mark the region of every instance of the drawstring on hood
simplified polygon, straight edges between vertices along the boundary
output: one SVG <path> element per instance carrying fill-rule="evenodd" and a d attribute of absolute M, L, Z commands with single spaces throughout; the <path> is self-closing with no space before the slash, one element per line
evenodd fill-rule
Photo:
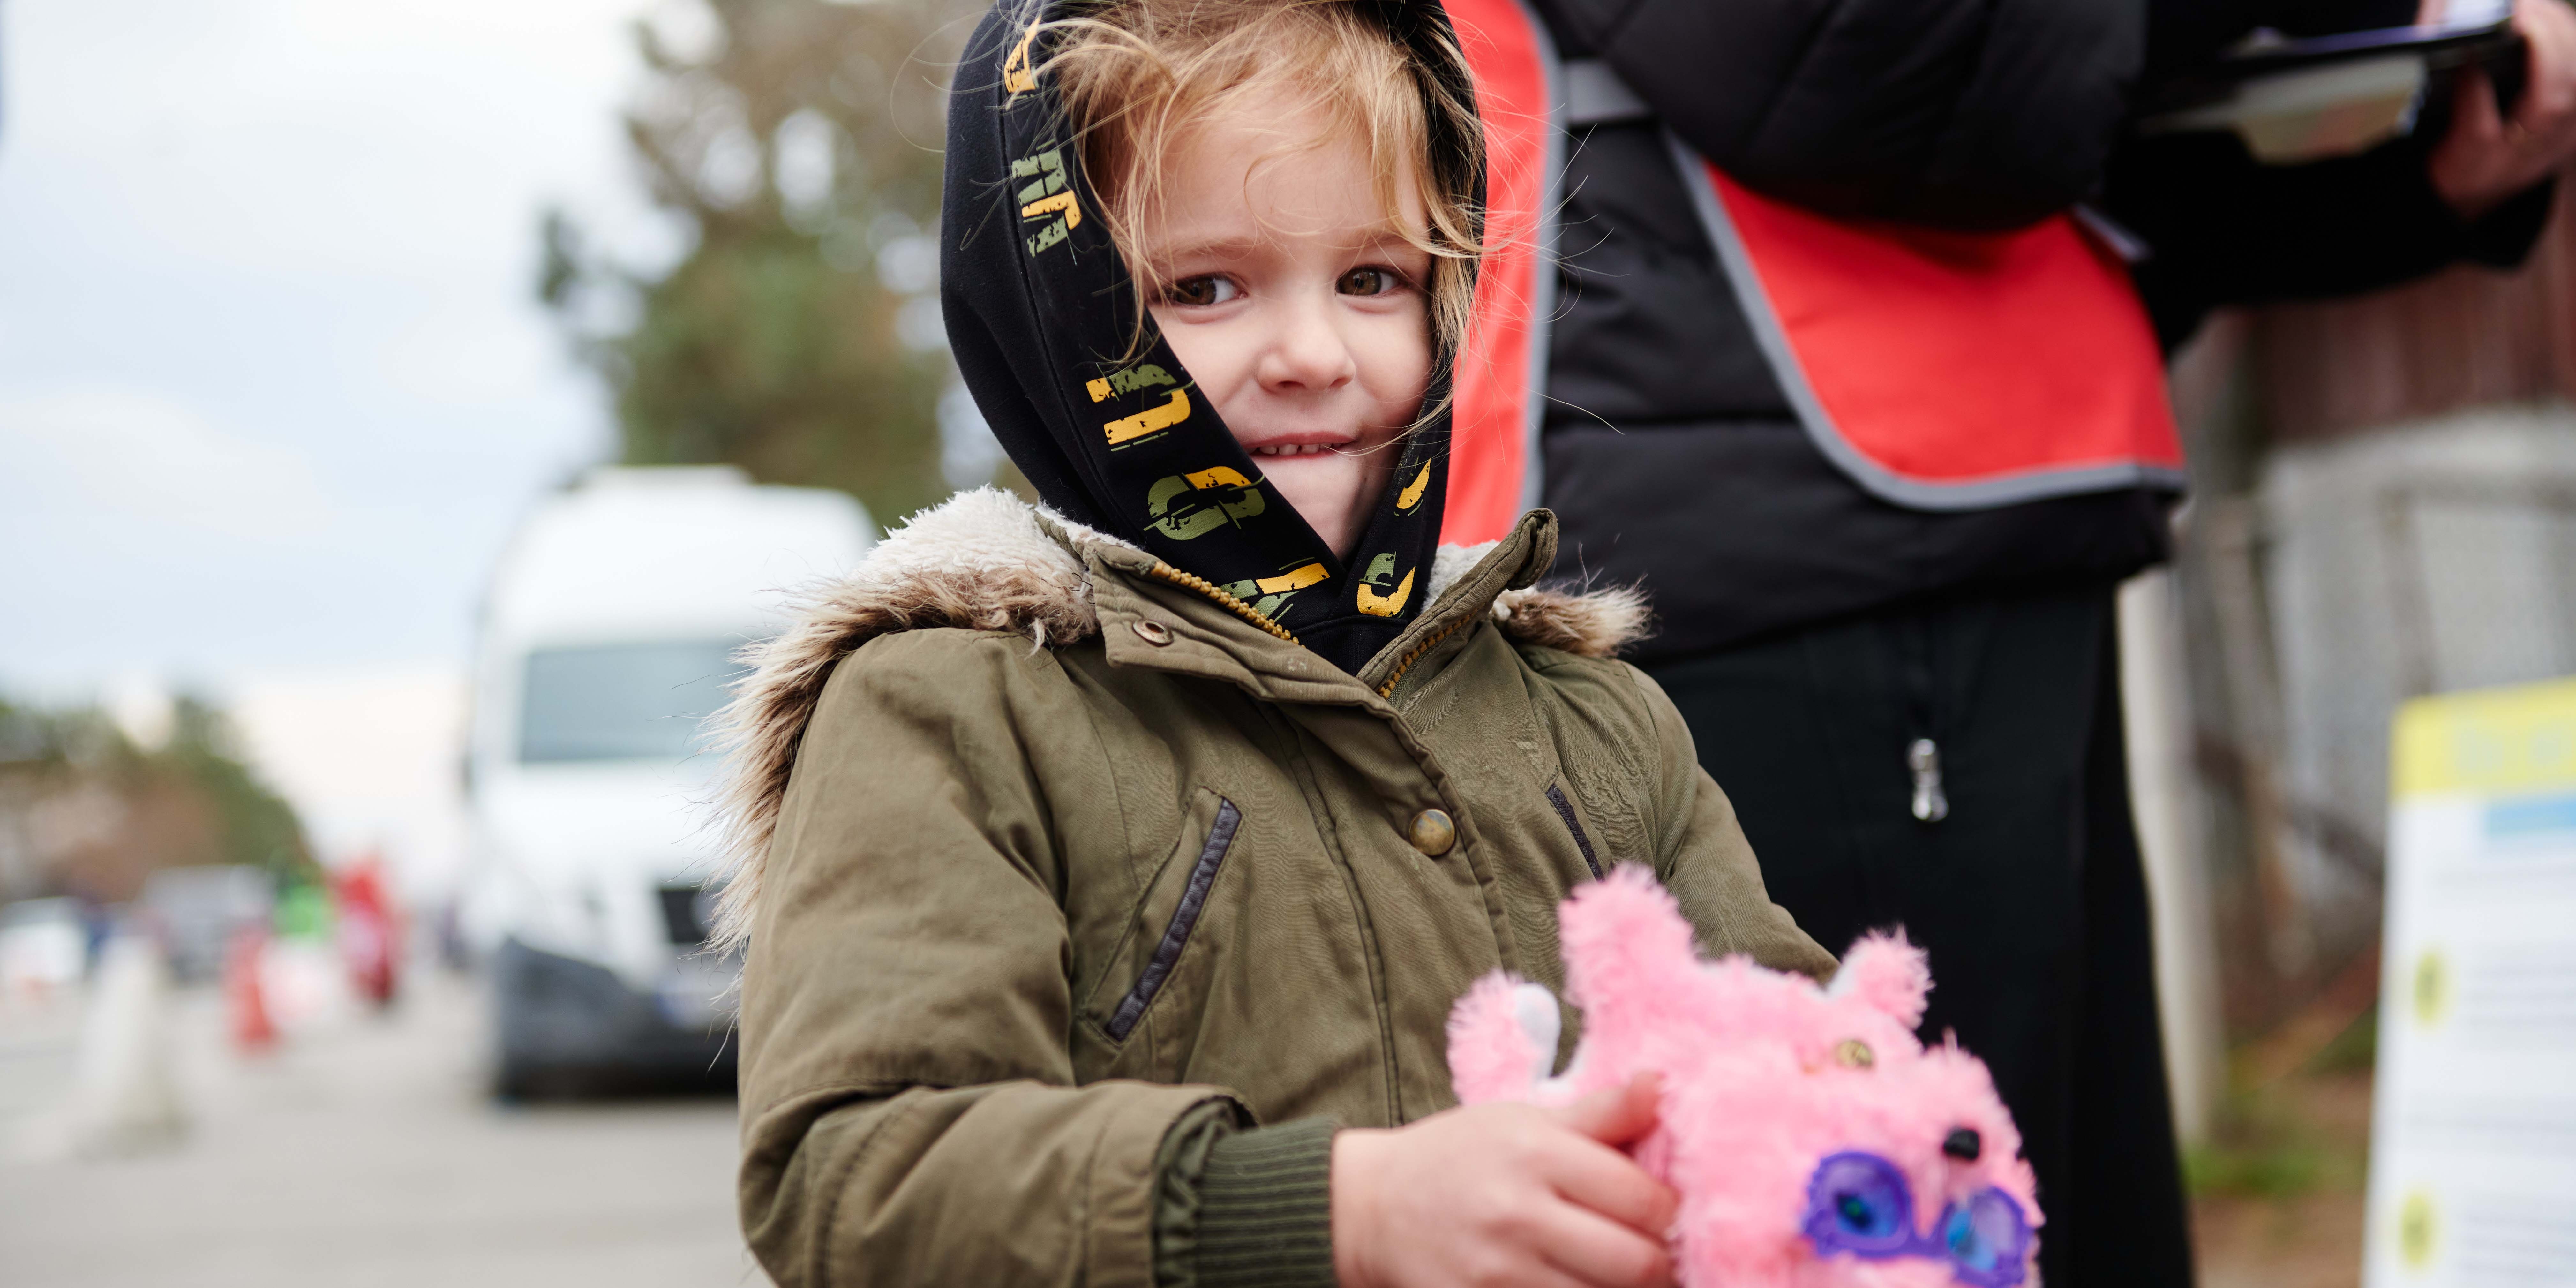
<path fill-rule="evenodd" d="M 964 55 L 951 94 L 942 221 L 942 305 L 950 342 L 965 382 L 1001 444 L 1052 510 L 1135 545 L 1266 616 L 1324 658 L 1354 674 L 1425 605 L 1447 492 L 1450 353 L 1440 353 L 1423 405 L 1436 412 L 1397 441 L 1398 464 L 1347 565 L 1269 484 L 1146 315 L 1083 169 L 1080 140 L 1047 76 L 1047 22 L 1084 8 L 1083 0 L 1004 0 L 983 18 Z M 1439 4 L 1393 1 L 1366 6 L 1452 93 L 1472 98 Z M 1460 154 L 1434 132 L 1434 165 Z"/>

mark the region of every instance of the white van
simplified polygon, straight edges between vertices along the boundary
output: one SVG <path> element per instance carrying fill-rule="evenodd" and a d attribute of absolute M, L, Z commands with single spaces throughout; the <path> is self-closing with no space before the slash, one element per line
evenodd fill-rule
<path fill-rule="evenodd" d="M 783 627 L 780 592 L 849 570 L 872 542 L 874 530 L 859 504 L 837 491 L 754 485 L 732 467 L 601 468 L 541 505 L 516 534 L 495 571 L 481 622 L 466 762 L 474 864 L 461 919 L 466 941 L 490 964 L 497 1024 L 495 1089 L 519 1097 L 640 1078 L 732 1077 L 724 999 L 739 963 L 705 955 L 715 838 L 706 811 L 716 766 L 699 729 L 740 672 L 734 651 Z"/>

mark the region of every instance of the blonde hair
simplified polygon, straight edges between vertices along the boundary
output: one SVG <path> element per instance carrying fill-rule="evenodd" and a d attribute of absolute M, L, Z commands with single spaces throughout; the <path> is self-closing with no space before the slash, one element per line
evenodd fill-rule
<path fill-rule="evenodd" d="M 1388 219 L 1433 265 L 1426 293 L 1434 346 L 1443 365 L 1453 362 L 1470 318 L 1475 264 L 1483 249 L 1483 214 L 1476 197 L 1483 145 L 1459 50 L 1446 36 L 1421 49 L 1405 46 L 1372 11 L 1384 6 L 1341 0 L 1113 0 L 1077 17 L 1057 19 L 1035 36 L 1053 47 L 1041 70 L 1052 78 L 1081 141 L 1083 158 L 1111 235 L 1135 276 L 1141 317 L 1143 300 L 1162 287 L 1136 253 L 1134 233 L 1158 217 L 1166 198 L 1163 163 L 1192 129 L 1230 109 L 1284 93 L 1324 113 L 1335 132 L 1361 141 L 1376 180 L 1376 197 Z M 1422 203 L 1427 226 L 1417 230 L 1400 217 L 1403 184 L 1410 181 Z"/>

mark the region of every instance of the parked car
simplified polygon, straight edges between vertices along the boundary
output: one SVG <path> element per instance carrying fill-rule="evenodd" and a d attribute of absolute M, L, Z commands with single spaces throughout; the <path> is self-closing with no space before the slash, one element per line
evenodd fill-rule
<path fill-rule="evenodd" d="M 183 983 L 210 979 L 220 973 L 228 947 L 237 932 L 246 928 L 266 928 L 273 919 L 277 896 L 275 881 L 269 873 L 253 866 L 210 865 L 164 869 L 150 874 L 140 902 L 167 952 L 172 972 Z"/>
<path fill-rule="evenodd" d="M 704 806 L 714 767 L 699 728 L 741 671 L 735 652 L 785 625 L 776 591 L 847 570 L 872 543 L 874 530 L 859 504 L 839 492 L 755 485 L 730 468 L 604 468 L 543 504 L 518 532 L 494 571 L 479 632 L 466 765 L 475 864 L 461 924 L 469 946 L 489 963 L 496 1021 L 494 1085 L 505 1096 L 552 1094 L 632 1077 L 731 1076 L 728 1003 L 739 963 L 706 953 L 713 859 Z"/>

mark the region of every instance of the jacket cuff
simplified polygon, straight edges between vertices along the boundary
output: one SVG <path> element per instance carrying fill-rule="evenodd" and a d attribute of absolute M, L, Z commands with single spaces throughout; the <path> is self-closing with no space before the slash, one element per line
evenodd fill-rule
<path fill-rule="evenodd" d="M 1195 1253 L 1197 1288 L 1334 1288 L 1336 1282 L 1331 1244 L 1330 1167 L 1336 1124 L 1326 1119 L 1307 1119 L 1225 1136 L 1212 1144 L 1201 1179 Z"/>

